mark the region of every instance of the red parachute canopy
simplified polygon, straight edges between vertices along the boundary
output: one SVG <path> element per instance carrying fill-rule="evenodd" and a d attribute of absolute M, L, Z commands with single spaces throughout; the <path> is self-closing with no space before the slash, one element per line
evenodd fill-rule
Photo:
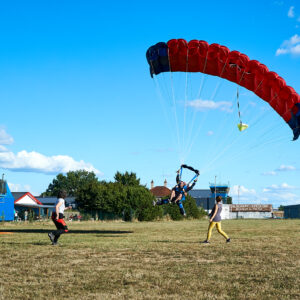
<path fill-rule="evenodd" d="M 299 109 L 300 97 L 292 87 L 286 85 L 285 80 L 274 72 L 269 71 L 267 67 L 256 60 L 250 60 L 248 56 L 237 51 L 231 51 L 226 47 L 215 43 L 210 45 L 206 42 L 201 40 L 192 40 L 188 42 L 183 39 L 173 39 L 167 42 L 169 65 L 170 71 L 175 72 L 179 71 L 184 72 L 200 72 L 211 75 L 218 76 L 238 84 L 254 92 L 259 97 L 268 102 L 287 123 L 291 120 L 292 112 L 296 115 Z M 154 70 L 153 74 L 159 74 Z"/>

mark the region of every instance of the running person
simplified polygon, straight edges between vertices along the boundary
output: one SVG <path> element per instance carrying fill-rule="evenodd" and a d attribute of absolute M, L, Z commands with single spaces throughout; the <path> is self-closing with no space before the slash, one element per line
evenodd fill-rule
<path fill-rule="evenodd" d="M 64 210 L 71 208 L 71 206 L 67 207 L 66 209 L 65 204 L 65 199 L 67 195 L 66 191 L 62 190 L 63 191 L 59 191 L 56 202 L 55 206 L 55 210 L 52 214 L 51 218 L 55 225 L 57 229 L 58 230 L 48 233 L 48 235 L 52 243 L 52 245 L 57 245 L 57 242 L 61 234 L 66 233 L 68 232 L 68 228 L 64 220 Z"/>
<path fill-rule="evenodd" d="M 216 226 L 217 229 L 220 234 L 225 238 L 227 243 L 230 242 L 230 239 L 224 231 L 222 231 L 221 224 L 221 219 L 222 205 L 221 200 L 222 202 L 222 198 L 221 196 L 217 196 L 216 199 L 216 203 L 212 210 L 211 216 L 209 221 L 210 223 L 208 228 L 207 239 L 202 243 L 209 243 L 209 241 L 211 237 L 212 229 Z"/>

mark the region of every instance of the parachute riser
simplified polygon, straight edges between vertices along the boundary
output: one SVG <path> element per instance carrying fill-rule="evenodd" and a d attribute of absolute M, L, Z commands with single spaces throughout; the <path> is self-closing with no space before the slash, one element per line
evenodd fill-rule
<path fill-rule="evenodd" d="M 188 185 L 200 176 L 197 174 L 188 182 Z"/>
<path fill-rule="evenodd" d="M 184 164 L 182 165 L 181 165 L 180 169 L 179 180 L 181 180 L 182 174 L 183 167 L 184 168 L 186 168 L 194 172 L 195 172 L 195 174 L 192 179 L 188 182 L 188 185 L 197 178 L 198 178 L 200 174 L 199 171 L 191 167 Z"/>

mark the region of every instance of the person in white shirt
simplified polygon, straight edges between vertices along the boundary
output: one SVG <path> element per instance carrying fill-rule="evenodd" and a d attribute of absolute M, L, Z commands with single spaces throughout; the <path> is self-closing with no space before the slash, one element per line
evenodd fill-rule
<path fill-rule="evenodd" d="M 48 233 L 48 235 L 52 243 L 52 245 L 57 245 L 57 242 L 61 234 L 66 233 L 68 232 L 68 228 L 64 220 L 64 210 L 71 208 L 71 206 L 70 206 L 66 208 L 65 205 L 65 199 L 67 196 L 67 194 L 65 190 L 61 190 L 58 194 L 55 206 L 55 210 L 52 214 L 51 218 L 55 225 L 57 229 L 58 230 Z"/>

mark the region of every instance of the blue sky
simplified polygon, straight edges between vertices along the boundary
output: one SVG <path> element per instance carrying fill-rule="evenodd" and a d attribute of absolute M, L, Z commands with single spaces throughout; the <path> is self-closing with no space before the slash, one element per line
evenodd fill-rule
<path fill-rule="evenodd" d="M 116 171 L 135 171 L 143 184 L 149 185 L 153 178 L 155 185 L 162 185 L 165 177 L 170 187 L 174 184 L 175 171 L 182 161 L 200 169 L 201 174 L 197 188 L 207 188 L 217 175 L 217 182 L 230 182 L 231 193 L 236 203 L 239 185 L 241 203 L 271 203 L 275 206 L 282 204 L 300 203 L 299 160 L 299 141 L 291 143 L 292 134 L 287 125 L 269 108 L 267 104 L 245 89 L 240 90 L 242 118 L 250 127 L 245 132 L 239 133 L 236 127 L 238 120 L 235 95 L 237 86 L 229 82 L 196 74 L 189 75 L 175 74 L 171 82 L 170 75 L 158 75 L 155 82 L 150 76 L 145 54 L 148 47 L 158 42 L 176 38 L 205 40 L 209 43 L 218 43 L 247 54 L 251 59 L 257 59 L 284 78 L 289 85 L 300 91 L 300 4 L 296 1 L 258 1 L 251 1 L 162 1 L 143 2 L 139 1 L 12 1 L 0 4 L 0 90 L 1 108 L 0 131 L 0 171 L 5 173 L 12 190 L 21 191 L 28 190 L 35 194 L 43 192 L 57 173 L 82 168 L 95 171 L 101 179 L 112 180 Z M 185 105 L 195 100 L 208 101 L 206 108 Z M 172 83 L 175 87 L 175 107 L 169 95 Z M 204 79 L 201 98 L 197 98 L 197 90 Z M 176 132 L 175 109 L 177 114 L 180 133 Z"/>

